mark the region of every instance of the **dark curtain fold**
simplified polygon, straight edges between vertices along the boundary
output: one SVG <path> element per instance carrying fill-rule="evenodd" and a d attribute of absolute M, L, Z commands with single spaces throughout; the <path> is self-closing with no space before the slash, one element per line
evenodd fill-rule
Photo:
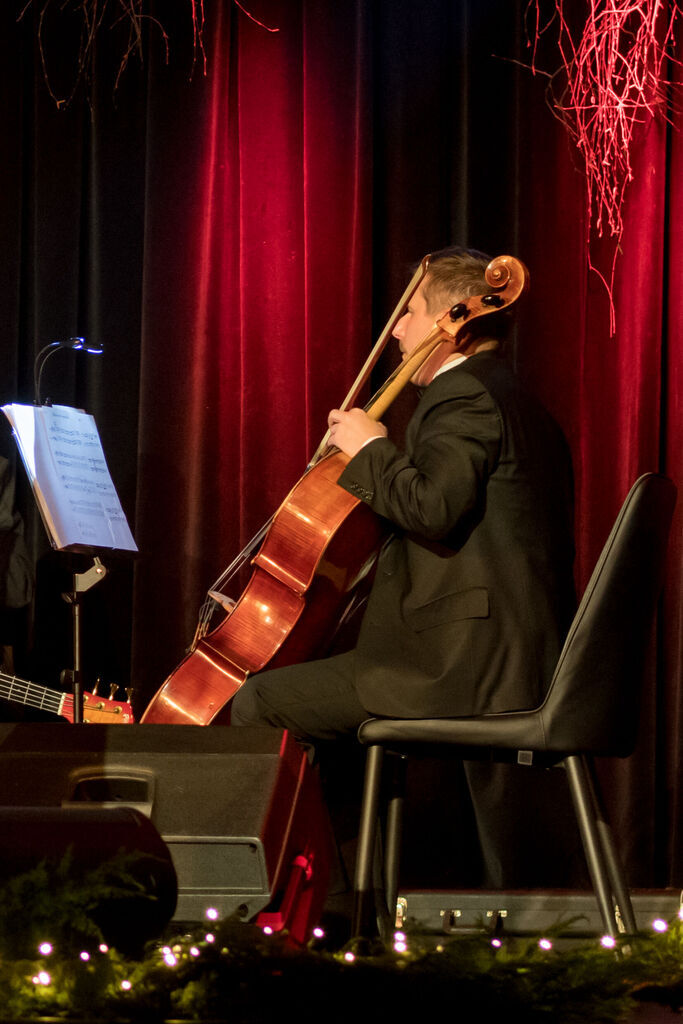
<path fill-rule="evenodd" d="M 46 365 L 43 394 L 94 412 L 111 470 L 141 553 L 134 561 L 112 557 L 108 579 L 87 597 L 85 679 L 133 680 L 139 712 L 190 643 L 203 592 L 283 499 L 325 431 L 327 410 L 340 402 L 405 284 L 410 265 L 428 251 L 454 242 L 519 255 L 531 267 L 532 291 L 521 307 L 513 352 L 519 371 L 560 420 L 571 442 L 576 469 L 577 581 L 584 586 L 627 489 L 641 471 L 660 469 L 682 485 L 683 352 L 681 134 L 661 119 L 639 130 L 615 286 L 616 335 L 610 337 L 606 288 L 586 268 L 585 184 L 568 134 L 545 106 L 543 78 L 530 74 L 524 29 L 525 0 L 291 1 L 255 0 L 247 7 L 272 33 L 225 0 L 205 4 L 206 75 L 193 42 L 191 4 L 151 4 L 168 33 L 169 60 L 157 25 L 144 25 L 144 61 L 133 54 L 114 91 L 124 28 L 99 34 L 90 106 L 82 86 L 71 104 L 59 110 L 45 88 L 36 39 L 38 7 L 15 20 L 24 3 L 2 5 L 0 35 L 4 153 L 0 214 L 5 257 L 0 283 L 4 368 L 1 401 L 32 401 L 33 358 L 47 341 L 82 333 L 105 344 L 104 358 L 60 352 Z M 682 498 L 674 525 L 668 574 L 643 710 L 641 740 L 632 760 L 602 767 L 634 885 L 681 884 Z M 20 472 L 18 504 L 39 578 L 31 632 L 26 633 L 22 671 L 49 682 L 70 662 L 69 610 L 59 595 L 81 562 L 50 551 Z M 54 10 L 44 41 L 55 83 L 69 83 L 78 25 Z M 594 239 L 592 257 L 604 272 L 612 256 L 609 239 Z M 387 418 L 398 434 L 411 407 L 406 394 Z M 549 36 L 542 54 L 550 68 L 554 57 Z M 2 455 L 13 451 L 5 430 Z"/>

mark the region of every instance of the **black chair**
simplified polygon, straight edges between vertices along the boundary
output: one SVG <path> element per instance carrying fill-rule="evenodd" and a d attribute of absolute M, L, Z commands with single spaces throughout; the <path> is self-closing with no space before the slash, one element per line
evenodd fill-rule
<path fill-rule="evenodd" d="M 419 720 L 369 719 L 359 727 L 359 741 L 368 747 L 354 887 L 353 935 L 371 937 L 378 926 L 391 927 L 396 905 L 403 792 L 401 772 L 391 772 L 393 791 L 387 796 L 382 879 L 375 885 L 375 855 L 385 753 L 400 755 L 389 759 L 393 767 L 403 764 L 410 753 L 455 754 L 463 758 L 485 756 L 494 762 L 515 760 L 519 763 L 564 766 L 588 867 L 605 932 L 613 936 L 620 930 L 633 935 L 636 924 L 620 861 L 603 808 L 592 762 L 593 755 L 627 757 L 635 747 L 641 687 L 657 603 L 663 579 L 667 543 L 677 490 L 668 478 L 648 473 L 637 480 L 625 500 L 581 600 L 543 703 L 537 709 L 464 718 Z"/>

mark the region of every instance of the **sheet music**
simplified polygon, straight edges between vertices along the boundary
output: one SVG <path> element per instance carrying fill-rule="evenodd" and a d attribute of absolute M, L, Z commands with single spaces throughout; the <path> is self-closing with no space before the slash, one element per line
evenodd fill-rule
<path fill-rule="evenodd" d="M 56 548 L 79 546 L 138 551 L 108 470 L 94 418 L 83 411 L 66 406 L 33 406 L 14 404 L 2 407 L 13 428 L 21 454 L 49 534 Z"/>

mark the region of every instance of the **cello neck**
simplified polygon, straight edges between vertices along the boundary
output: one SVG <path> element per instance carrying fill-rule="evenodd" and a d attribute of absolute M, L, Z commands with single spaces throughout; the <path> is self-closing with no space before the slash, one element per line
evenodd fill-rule
<path fill-rule="evenodd" d="M 339 407 L 341 411 L 345 411 L 355 404 L 388 341 L 392 338 L 393 331 L 398 321 L 402 316 L 408 303 L 426 275 L 431 257 L 428 253 L 423 258 L 387 322 L 358 375 Z M 329 429 L 325 434 L 309 463 L 309 469 L 328 451 Z M 392 380 L 391 376 L 381 390 Z"/>
<path fill-rule="evenodd" d="M 436 325 L 434 327 L 413 352 L 399 365 L 372 399 L 365 410 L 369 417 L 376 421 L 380 420 L 390 405 L 411 379 L 420 367 L 432 353 L 438 345 L 444 341 L 450 341 L 450 337 L 440 326 Z"/>

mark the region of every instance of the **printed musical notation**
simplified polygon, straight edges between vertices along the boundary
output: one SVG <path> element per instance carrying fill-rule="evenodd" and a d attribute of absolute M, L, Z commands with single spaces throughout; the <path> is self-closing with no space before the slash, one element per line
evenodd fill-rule
<path fill-rule="evenodd" d="M 95 547 L 133 551 L 137 549 L 109 472 L 94 418 L 83 411 L 65 406 L 29 406 L 14 404 L 1 407 L 11 424 L 51 541 L 56 548 Z"/>

